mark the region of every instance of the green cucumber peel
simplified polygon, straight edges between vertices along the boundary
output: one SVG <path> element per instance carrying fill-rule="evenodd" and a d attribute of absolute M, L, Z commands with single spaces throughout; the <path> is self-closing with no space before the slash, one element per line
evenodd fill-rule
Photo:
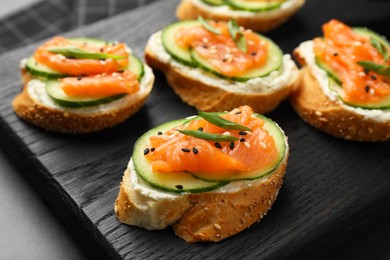
<path fill-rule="evenodd" d="M 211 25 L 201 16 L 200 17 L 199 15 L 198 20 L 204 28 L 208 31 L 210 31 L 210 32 L 218 35 L 222 33 L 217 29 Z"/>
<path fill-rule="evenodd" d="M 232 142 L 237 141 L 240 139 L 234 136 L 228 135 L 214 134 L 201 131 L 197 130 L 177 130 L 181 133 L 185 135 L 188 135 L 196 138 L 205 140 L 209 141 L 222 142 Z"/>
<path fill-rule="evenodd" d="M 235 20 L 229 20 L 228 25 L 229 32 L 238 49 L 245 53 L 247 52 L 247 46 L 245 36 L 240 29 L 240 28 Z"/>
<path fill-rule="evenodd" d="M 370 42 L 373 47 L 382 55 L 386 63 L 389 59 L 389 53 L 388 48 L 384 43 L 373 37 L 370 37 Z"/>
<path fill-rule="evenodd" d="M 68 58 L 90 59 L 109 59 L 109 58 L 117 60 L 124 59 L 128 57 L 126 56 L 122 56 L 110 54 L 102 53 L 89 52 L 79 48 L 70 46 L 68 47 L 54 47 L 47 49 L 50 52 L 55 54 L 59 54 L 63 55 Z"/>
<path fill-rule="evenodd" d="M 201 117 L 210 123 L 215 125 L 224 129 L 231 130 L 251 131 L 253 131 L 248 127 L 244 126 L 225 119 L 221 117 L 216 113 L 200 111 L 199 109 L 198 113 Z"/>
<path fill-rule="evenodd" d="M 390 78 L 390 66 L 388 65 L 379 64 L 369 61 L 359 61 L 356 63 L 364 68 L 375 72 L 386 77 Z"/>

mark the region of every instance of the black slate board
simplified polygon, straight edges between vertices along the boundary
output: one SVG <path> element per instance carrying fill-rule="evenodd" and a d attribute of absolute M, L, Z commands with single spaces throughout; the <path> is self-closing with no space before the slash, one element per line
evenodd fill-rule
<path fill-rule="evenodd" d="M 139 113 L 119 126 L 94 134 L 75 136 L 48 133 L 27 124 L 16 117 L 11 108 L 11 100 L 21 89 L 18 70 L 19 60 L 31 54 L 39 43 L 7 53 L 0 57 L 0 121 L 1 145 L 19 167 L 23 175 L 30 180 L 57 214 L 92 252 L 99 251 L 94 257 L 122 259 L 144 258 L 157 259 L 190 258 L 198 259 L 235 258 L 282 258 L 307 255 L 319 250 L 331 250 L 339 245 L 365 223 L 373 220 L 388 208 L 386 201 L 390 198 L 390 142 L 370 144 L 343 141 L 323 134 L 303 123 L 286 102 L 268 116 L 278 122 L 288 135 L 291 149 L 291 155 L 284 184 L 277 200 L 267 217 L 247 230 L 219 243 L 187 244 L 175 236 L 170 228 L 160 231 L 149 231 L 120 224 L 114 216 L 113 207 L 123 172 L 131 155 L 134 142 L 144 132 L 160 123 L 194 114 L 195 110 L 181 102 L 169 87 L 162 74 L 156 72 L 156 81 L 153 93 Z M 389 37 L 389 2 L 355 0 L 353 4 L 335 0 L 324 1 L 309 0 L 304 8 L 288 23 L 267 35 L 280 45 L 288 53 L 301 42 L 320 34 L 320 26 L 331 18 L 338 18 L 353 26 L 367 26 Z M 149 35 L 175 20 L 174 11 L 178 0 L 168 0 L 158 2 L 72 32 L 67 35 L 121 40 L 129 44 L 140 57 Z"/>

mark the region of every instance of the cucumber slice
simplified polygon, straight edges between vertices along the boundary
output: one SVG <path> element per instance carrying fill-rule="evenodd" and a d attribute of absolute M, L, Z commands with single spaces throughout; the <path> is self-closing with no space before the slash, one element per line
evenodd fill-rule
<path fill-rule="evenodd" d="M 50 80 L 46 82 L 46 92 L 48 93 L 49 97 L 53 99 L 57 103 L 62 106 L 66 107 L 75 108 L 79 108 L 99 105 L 109 103 L 119 99 L 127 95 L 125 94 L 120 94 L 112 96 L 101 98 L 95 99 L 97 98 L 79 98 L 69 97 L 63 90 L 60 86 L 62 84 L 56 80 Z"/>
<path fill-rule="evenodd" d="M 257 170 L 251 172 L 241 173 L 227 178 L 222 175 L 220 177 L 224 179 L 219 179 L 211 178 L 209 174 L 205 173 L 191 173 L 198 179 L 209 181 L 231 181 L 248 180 L 252 180 L 261 178 L 265 177 L 273 172 L 279 165 L 285 157 L 286 149 L 286 145 L 285 138 L 284 134 L 280 128 L 275 122 L 268 118 L 258 114 L 254 114 L 263 120 L 265 124 L 263 126 L 274 139 L 275 143 L 278 153 L 278 159 L 274 163 L 263 169 Z"/>
<path fill-rule="evenodd" d="M 227 4 L 225 2 L 225 0 L 200 0 L 203 2 L 209 5 L 214 6 L 219 6 Z"/>
<path fill-rule="evenodd" d="M 250 70 L 244 74 L 238 77 L 233 77 L 227 76 L 222 74 L 212 67 L 212 66 L 207 60 L 202 57 L 193 49 L 190 51 L 192 59 L 196 65 L 204 70 L 209 72 L 221 78 L 235 81 L 244 82 L 250 79 L 259 77 L 263 77 L 267 76 L 272 72 L 281 68 L 283 61 L 283 53 L 279 47 L 273 42 L 269 39 L 263 36 L 258 36 L 265 40 L 269 43 L 269 50 L 267 56 L 267 62 L 261 67 L 254 68 Z"/>
<path fill-rule="evenodd" d="M 169 53 L 171 57 L 181 63 L 191 67 L 195 67 L 190 54 L 189 49 L 185 49 L 179 46 L 175 41 L 175 35 L 178 30 L 182 28 L 190 28 L 200 24 L 200 21 L 180 21 L 182 22 L 177 22 L 170 25 L 164 28 L 162 32 L 162 42 L 163 46 L 167 53 Z"/>
<path fill-rule="evenodd" d="M 236 9 L 245 11 L 256 12 L 262 12 L 271 10 L 279 8 L 284 1 L 283 0 L 265 1 L 264 0 L 260 1 L 256 1 L 252 0 L 248 1 L 242 0 L 225 0 L 225 1 L 232 9 Z"/>
<path fill-rule="evenodd" d="M 140 177 L 151 186 L 159 189 L 175 193 L 181 193 L 185 192 L 194 193 L 205 192 L 213 190 L 227 184 L 227 181 L 205 181 L 195 178 L 190 174 L 185 172 L 167 173 L 163 173 L 153 172 L 150 164 L 144 155 L 144 149 L 149 145 L 149 137 L 158 133 L 159 131 L 164 132 L 179 125 L 181 125 L 188 121 L 185 119 L 180 119 L 163 124 L 150 130 L 140 137 L 135 144 L 134 151 L 132 156 L 135 169 L 139 177 Z"/>
<path fill-rule="evenodd" d="M 338 76 L 333 70 L 334 69 L 330 68 L 328 64 L 319 57 L 317 56 L 315 57 L 315 61 L 317 65 L 317 66 L 324 70 L 330 78 L 331 78 L 339 84 L 342 84 L 342 82 L 340 78 Z"/>
<path fill-rule="evenodd" d="M 61 73 L 52 69 L 45 65 L 36 61 L 34 57 L 30 57 L 27 61 L 25 69 L 26 69 L 26 71 L 33 75 L 37 77 L 43 77 L 47 79 L 55 79 L 62 78 L 70 76 L 69 75 Z"/>
<path fill-rule="evenodd" d="M 127 68 L 124 70 L 128 70 L 132 72 L 138 76 L 137 78 L 139 82 L 140 81 L 141 81 L 143 77 L 145 72 L 144 71 L 144 65 L 140 60 L 140 59 L 133 55 L 132 55 L 130 56 L 129 57 L 129 64 Z"/>
<path fill-rule="evenodd" d="M 390 96 L 386 97 L 386 98 L 379 102 L 373 103 L 355 103 L 357 102 L 351 103 L 345 100 L 345 93 L 341 85 L 337 83 L 334 79 L 330 78 L 329 79 L 329 88 L 336 93 L 342 102 L 350 106 L 354 107 L 358 107 L 366 109 L 379 109 L 383 110 L 386 109 L 390 109 Z"/>
<path fill-rule="evenodd" d="M 188 172 L 164 173 L 152 172 L 151 166 L 147 159 L 145 158 L 144 153 L 145 148 L 149 147 L 149 137 L 158 133 L 159 131 L 164 132 L 175 127 L 189 122 L 189 119 L 182 119 L 169 122 L 152 129 L 139 138 L 134 146 L 133 161 L 137 174 L 146 182 L 153 187 L 167 191 L 178 193 L 185 192 L 194 193 L 211 191 L 227 184 L 232 181 L 259 179 L 272 173 L 279 165 L 285 156 L 286 150 L 286 144 L 284 134 L 277 124 L 271 120 L 261 115 L 255 114 L 266 122 L 264 126 L 274 138 L 279 154 L 278 160 L 273 164 L 266 168 L 248 173 L 241 173 L 232 177 L 216 180 L 211 178 L 205 173 L 186 173 Z M 191 120 L 199 119 L 199 117 L 195 117 L 190 119 Z"/>

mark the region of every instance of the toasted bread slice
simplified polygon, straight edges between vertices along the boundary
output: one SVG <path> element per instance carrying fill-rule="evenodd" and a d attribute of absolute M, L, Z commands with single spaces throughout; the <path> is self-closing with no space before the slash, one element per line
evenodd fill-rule
<path fill-rule="evenodd" d="M 313 72 L 313 67 L 316 64 L 309 64 L 302 54 L 302 50 L 298 48 L 294 52 L 295 57 L 303 66 L 299 82 L 294 89 L 290 97 L 291 104 L 297 112 L 301 118 L 309 124 L 324 132 L 336 137 L 348 140 L 371 142 L 385 141 L 390 139 L 390 120 L 382 119 L 378 120 L 378 115 L 374 115 L 375 111 L 366 111 L 363 109 L 351 107 L 343 103 L 338 99 L 330 99 L 324 92 L 321 86 L 316 73 Z"/>
<path fill-rule="evenodd" d="M 190 20 L 197 19 L 199 15 L 208 19 L 226 21 L 233 19 L 235 19 L 239 25 L 243 26 L 244 28 L 251 29 L 258 32 L 265 32 L 273 29 L 285 22 L 302 7 L 305 1 L 303 0 L 291 0 L 286 2 L 284 8 L 260 12 L 228 10 L 221 10 L 221 8 L 208 5 L 199 0 L 183 0 L 177 9 L 176 14 L 179 20 Z"/>
<path fill-rule="evenodd" d="M 288 158 L 288 148 L 283 160 L 275 170 L 264 178 L 247 181 L 238 181 L 209 192 L 189 194 L 174 194 L 153 189 L 137 176 L 131 160 L 125 172 L 120 187 L 120 191 L 115 204 L 115 213 L 121 222 L 151 230 L 165 228 L 171 224 L 176 235 L 190 243 L 205 241 L 217 242 L 240 232 L 262 219 L 275 201 L 282 183 Z"/>
<path fill-rule="evenodd" d="M 161 32 L 156 32 L 150 39 L 145 50 L 145 62 L 154 69 L 162 71 L 165 75 L 169 84 L 185 103 L 205 111 L 222 111 L 231 110 L 242 105 L 247 105 L 252 107 L 255 112 L 260 113 L 266 113 L 271 111 L 277 107 L 281 101 L 288 97 L 292 89 L 298 78 L 298 70 L 288 54 L 284 56 L 283 71 L 283 78 L 278 76 L 278 80 L 271 74 L 266 80 L 267 86 L 261 89 L 250 90 L 249 86 L 250 82 L 234 82 L 222 79 L 196 68 L 191 68 L 181 64 L 170 58 L 168 53 L 166 53 L 159 39 Z M 279 86 L 275 88 L 275 81 L 279 81 Z M 260 85 L 263 83 L 254 83 Z"/>
<path fill-rule="evenodd" d="M 22 78 L 24 85 L 23 91 L 14 98 L 12 105 L 17 115 L 26 121 L 45 130 L 63 133 L 75 134 L 88 133 L 97 131 L 114 126 L 122 122 L 139 110 L 144 103 L 151 92 L 154 80 L 154 76 L 150 68 L 145 65 L 145 74 L 140 83 L 140 89 L 137 93 L 126 96 L 116 101 L 106 104 L 83 108 L 68 108 L 58 105 L 51 100 L 44 89 L 44 83 L 38 79 L 34 79 L 32 75 L 24 70 L 22 70 Z"/>

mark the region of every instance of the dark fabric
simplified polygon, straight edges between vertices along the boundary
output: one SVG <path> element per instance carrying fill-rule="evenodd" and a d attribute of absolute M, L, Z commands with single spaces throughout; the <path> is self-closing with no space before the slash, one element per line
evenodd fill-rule
<path fill-rule="evenodd" d="M 155 1 L 157 0 L 45 0 L 39 2 L 5 18 L 0 19 L 0 53 L 16 48 L 20 46 L 24 46 L 42 39 L 52 36 L 57 35 L 75 28 L 118 14 Z"/>

